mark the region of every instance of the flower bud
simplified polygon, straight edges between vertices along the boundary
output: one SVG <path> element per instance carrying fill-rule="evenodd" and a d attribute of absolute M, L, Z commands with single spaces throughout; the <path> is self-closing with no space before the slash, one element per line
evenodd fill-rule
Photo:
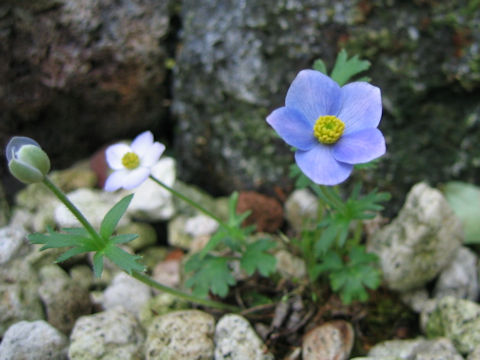
<path fill-rule="evenodd" d="M 6 146 L 6 155 L 9 169 L 12 175 L 24 183 L 32 183 L 41 182 L 50 169 L 50 161 L 48 155 L 41 149 L 39 144 L 31 138 L 25 137 L 13 137 Z"/>

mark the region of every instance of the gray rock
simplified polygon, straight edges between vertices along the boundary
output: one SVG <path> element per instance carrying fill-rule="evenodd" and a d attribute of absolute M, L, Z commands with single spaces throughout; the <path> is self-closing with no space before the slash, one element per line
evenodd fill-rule
<path fill-rule="evenodd" d="M 246 359 L 253 360 L 273 360 L 273 355 L 268 352 L 265 346 L 248 321 L 241 316 L 233 314 L 226 314 L 218 322 L 215 331 L 215 349 L 214 356 L 215 360 L 242 360 Z"/>
<path fill-rule="evenodd" d="M 298 189 L 290 194 L 285 203 L 284 209 L 285 217 L 291 226 L 298 232 L 308 226 L 315 226 L 318 218 L 318 211 L 319 201 L 308 189 Z"/>
<path fill-rule="evenodd" d="M 77 284 L 85 289 L 89 289 L 94 282 L 94 275 L 92 270 L 89 266 L 85 265 L 76 265 L 71 268 L 69 272 L 71 279 Z"/>
<path fill-rule="evenodd" d="M 165 108 L 163 101 L 166 90 L 164 61 L 167 55 L 162 40 L 169 30 L 168 1 L 146 0 L 128 0 L 119 2 L 114 0 L 44 0 L 32 2 L 5 0 L 0 5 L 1 22 L 0 47 L 1 70 L 0 101 L 3 105 L 0 138 L 0 143 L 5 145 L 7 137 L 22 128 L 22 134 L 33 137 L 48 150 L 53 162 L 60 168 L 70 166 L 73 160 L 77 160 L 89 155 L 102 144 L 152 127 L 161 128 Z M 58 131 L 57 136 L 51 136 L 54 128 Z"/>
<path fill-rule="evenodd" d="M 121 272 L 114 276 L 112 283 L 107 288 L 104 293 L 102 304 L 105 309 L 110 309 L 121 306 L 131 313 L 137 315 L 144 304 L 152 297 L 152 293 L 150 287 L 123 272 Z"/>
<path fill-rule="evenodd" d="M 183 299 L 174 296 L 167 293 L 160 293 L 152 298 L 145 304 L 142 307 L 139 313 L 139 319 L 142 325 L 147 330 L 151 323 L 157 316 L 166 314 L 174 310 L 178 310 L 189 309 L 190 303 Z"/>
<path fill-rule="evenodd" d="M 143 359 L 142 345 L 144 340 L 144 335 L 142 330 L 134 315 L 119 307 L 110 310 L 92 315 L 79 318 L 76 323 L 70 336 L 71 343 L 68 352 L 69 360 L 109 359 L 114 360 L 139 360 Z"/>
<path fill-rule="evenodd" d="M 428 318 L 423 322 L 426 324 L 424 330 L 428 337 L 446 337 L 452 341 L 458 351 L 463 354 L 467 354 L 475 350 L 475 348 L 480 346 L 480 305 L 474 302 L 462 299 L 458 299 L 451 296 L 447 296 L 437 301 L 435 309 L 431 313 L 424 315 Z"/>
<path fill-rule="evenodd" d="M 199 247 L 197 243 L 205 244 L 213 233 L 215 233 L 218 228 L 218 223 L 206 215 L 198 214 L 191 216 L 181 215 L 177 216 L 171 221 L 168 224 L 168 241 L 171 246 L 177 247 L 188 250 L 198 249 Z"/>
<path fill-rule="evenodd" d="M 40 268 L 40 279 L 41 283 L 39 287 L 38 292 L 44 306 L 46 313 L 48 322 L 56 328 L 66 334 L 69 334 L 73 327 L 77 318 L 83 315 L 91 314 L 92 308 L 92 303 L 87 289 L 73 281 L 63 269 L 56 265 L 51 265 Z"/>
<path fill-rule="evenodd" d="M 84 160 L 66 169 L 58 171 L 54 171 L 49 174 L 50 178 L 63 192 L 68 193 L 81 188 L 92 188 L 96 186 L 98 182 L 96 173 L 92 170 L 90 165 L 90 161 Z"/>
<path fill-rule="evenodd" d="M 234 190 L 242 189 L 283 187 L 288 181 L 285 169 L 293 161 L 287 145 L 281 145 L 271 129 L 266 125 L 265 118 L 273 107 L 283 105 L 288 84 L 302 67 L 311 66 L 312 54 L 331 55 L 333 49 L 329 49 L 327 43 L 336 39 L 335 32 L 317 32 L 329 23 L 329 2 L 316 0 L 277 2 L 266 0 L 239 3 L 214 0 L 200 2 L 189 0 L 182 5 L 182 47 L 177 55 L 177 65 L 175 73 L 175 86 L 174 111 L 179 120 L 176 145 L 182 177 L 207 189 L 229 193 Z M 334 21 L 343 26 L 353 19 L 356 6 L 350 2 L 342 2 L 342 6 L 331 12 L 336 17 Z"/>
<path fill-rule="evenodd" d="M 213 213 L 222 219 L 226 220 L 228 217 L 228 198 L 224 197 L 215 198 L 203 190 L 193 185 L 185 183 L 177 179 L 173 186 L 174 189 L 193 201 L 201 205 L 205 209 Z M 174 197 L 173 200 L 175 208 L 178 214 L 184 215 L 188 217 L 198 215 L 199 211 L 178 197 Z"/>
<path fill-rule="evenodd" d="M 192 236 L 185 232 L 185 225 L 188 218 L 184 215 L 180 215 L 175 217 L 167 223 L 168 241 L 169 245 L 180 248 L 185 249 L 189 249 L 191 244 L 193 240 Z"/>
<path fill-rule="evenodd" d="M 371 348 L 366 359 L 377 360 L 398 360 L 402 359 L 415 360 L 462 360 L 463 358 L 458 352 L 450 340 L 446 338 L 442 338 L 430 340 L 422 338 L 416 338 L 418 339 L 406 340 L 391 340 L 380 343 Z"/>
<path fill-rule="evenodd" d="M 306 274 L 306 270 L 305 261 L 301 258 L 294 255 L 288 250 L 282 249 L 274 253 L 276 260 L 276 271 L 280 273 L 283 278 L 290 279 L 300 279 L 304 278 Z"/>
<path fill-rule="evenodd" d="M 0 228 L 0 265 L 6 264 L 19 253 L 21 248 L 25 245 L 27 245 L 26 236 L 26 231 L 21 227 L 17 227 L 9 226 Z"/>
<path fill-rule="evenodd" d="M 273 2 L 266 0 L 238 3 L 213 0 L 198 2 L 192 0 L 184 2 L 182 9 L 182 46 L 177 55 L 174 108 L 181 124 L 176 135 L 182 178 L 216 191 L 219 186 L 226 193 L 233 189 L 258 187 L 271 191 L 273 187 L 285 185 L 288 165 L 294 162 L 287 146 L 280 142 L 265 124 L 265 116 L 274 108 L 284 105 L 284 97 L 290 83 L 300 69 L 311 67 L 317 57 L 325 59 L 330 71 L 339 43 L 352 55 L 359 54 L 373 63 L 369 74 L 374 84 L 380 85 L 385 105 L 384 117 L 381 126 L 387 137 L 390 159 L 367 179 L 381 188 L 384 183 L 394 192 L 394 199 L 398 199 L 416 182 L 426 178 L 434 183 L 456 175 L 473 179 L 478 177 L 480 145 L 476 140 L 477 132 L 470 130 L 479 117 L 480 107 L 471 98 L 474 90 L 479 88 L 480 73 L 475 65 L 479 58 L 478 12 L 472 12 L 470 2 L 428 3 L 371 2 L 367 8 L 351 1 L 299 0 Z M 428 96 L 431 91 L 445 90 L 444 95 Z M 444 147 L 445 143 L 460 144 L 453 149 Z M 460 43 L 448 41 L 454 36 Z M 457 114 L 463 121 L 453 121 Z M 405 100 L 414 106 L 404 107 Z M 429 19 L 428 25 L 421 19 Z"/>
<path fill-rule="evenodd" d="M 148 329 L 147 338 L 145 342 L 145 355 L 147 360 L 187 360 L 191 359 L 206 360 L 212 359 L 214 348 L 213 337 L 215 325 L 215 319 L 209 314 L 196 310 L 184 310 L 169 313 L 153 319 Z"/>
<path fill-rule="evenodd" d="M 55 224 L 54 219 L 54 213 L 55 209 L 60 203 L 58 199 L 52 194 L 44 184 L 40 183 L 36 184 L 30 184 L 17 193 L 15 201 L 16 205 L 14 208 L 11 223 L 12 224 L 20 225 L 35 232 L 44 232 L 47 226 L 52 226 Z"/>
<path fill-rule="evenodd" d="M 53 360 L 67 360 L 68 338 L 42 319 L 34 322 L 21 321 L 8 328 L 3 337 L 0 347 L 0 360 L 42 360 L 46 359 Z"/>
<path fill-rule="evenodd" d="M 157 234 L 155 228 L 151 225 L 147 223 L 143 222 L 132 222 L 123 227 L 117 229 L 116 234 L 136 234 L 139 236 L 137 238 L 125 244 L 130 248 L 135 251 L 141 250 L 150 246 L 154 246 L 157 241 Z"/>
<path fill-rule="evenodd" d="M 173 258 L 171 259 L 167 259 L 157 263 L 153 269 L 152 278 L 156 281 L 164 285 L 176 288 L 180 286 L 182 279 L 182 258 Z M 156 292 L 160 292 L 160 290 L 155 290 Z"/>
<path fill-rule="evenodd" d="M 120 193 L 111 193 L 94 189 L 80 188 L 66 195 L 89 221 L 95 229 L 99 229 L 101 222 L 106 214 L 122 197 Z M 74 216 L 63 204 L 60 204 L 55 208 L 54 217 L 56 224 L 60 227 L 77 227 L 81 226 L 77 219 Z M 128 221 L 128 217 L 124 216 L 119 222 L 119 226 L 125 225 Z"/>
<path fill-rule="evenodd" d="M 478 274 L 477 268 L 478 258 L 476 254 L 466 247 L 460 247 L 457 251 L 455 256 L 450 263 L 441 273 L 435 284 L 434 293 L 434 297 L 438 299 L 450 295 L 460 298 L 476 301 L 479 293 Z"/>
<path fill-rule="evenodd" d="M 467 360 L 480 360 L 480 346 L 477 346 L 468 356 L 466 359 Z"/>
<path fill-rule="evenodd" d="M 330 321 L 310 330 L 304 337 L 302 345 L 302 360 L 348 360 L 354 341 L 354 332 L 350 323 L 342 320 Z"/>
<path fill-rule="evenodd" d="M 194 238 L 207 235 L 208 236 L 214 234 L 217 230 L 219 226 L 218 222 L 208 216 L 200 214 L 187 219 L 185 223 L 185 229 L 184 227 L 185 232 Z"/>
<path fill-rule="evenodd" d="M 401 293 L 401 300 L 416 312 L 420 313 L 424 311 L 431 311 L 435 306 L 435 300 L 430 299 L 429 293 L 425 287 L 421 287 L 423 288 L 418 288 L 413 290 Z"/>
<path fill-rule="evenodd" d="M 6 264 L 0 265 L 0 303 L 0 337 L 4 333 L 9 326 L 22 320 L 34 321 L 35 320 L 43 320 L 45 317 L 40 299 L 38 293 L 39 280 L 36 272 L 28 261 L 23 257 L 12 259 Z"/>
<path fill-rule="evenodd" d="M 369 251 L 376 253 L 379 257 L 386 285 L 394 290 L 405 291 L 420 287 L 438 275 L 452 260 L 463 239 L 461 223 L 456 217 L 441 193 L 437 190 L 430 187 L 424 183 L 419 183 L 412 188 L 407 197 L 406 201 L 397 218 L 376 233 L 368 240 L 367 247 Z"/>

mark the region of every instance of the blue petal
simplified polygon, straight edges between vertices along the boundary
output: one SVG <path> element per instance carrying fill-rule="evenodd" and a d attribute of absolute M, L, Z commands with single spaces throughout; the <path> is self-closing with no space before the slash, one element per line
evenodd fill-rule
<path fill-rule="evenodd" d="M 341 89 L 342 105 L 337 117 L 341 119 L 345 124 L 345 130 L 344 135 L 368 128 L 376 128 L 380 121 L 382 114 L 381 92 L 379 88 L 365 82 L 356 82 L 345 85 Z"/>
<path fill-rule="evenodd" d="M 386 149 L 385 140 L 380 130 L 373 128 L 366 129 L 353 133 L 345 135 L 332 147 L 332 153 L 335 159 L 341 162 L 351 164 L 365 163 L 381 156 L 385 153 Z"/>
<path fill-rule="evenodd" d="M 333 156 L 331 152 L 331 147 L 322 145 L 320 144 L 307 151 L 298 151 L 295 153 L 295 157 L 297 164 L 304 174 L 317 184 L 326 185 L 336 185 L 346 180 L 352 171 L 353 167 L 352 165 L 339 162 Z"/>
<path fill-rule="evenodd" d="M 313 127 L 303 115 L 297 110 L 285 107 L 274 110 L 266 119 L 266 120 L 282 138 L 286 143 L 299 149 L 303 150 L 307 150 L 313 147 L 318 142 L 313 134 Z"/>
<path fill-rule="evenodd" d="M 287 93 L 286 100 L 286 106 L 290 108 L 294 108 L 300 111 L 307 119 L 313 125 L 319 116 L 328 115 L 336 115 L 340 108 L 341 91 L 339 85 L 327 76 L 318 71 L 310 70 L 303 70 L 297 76 L 292 83 Z"/>

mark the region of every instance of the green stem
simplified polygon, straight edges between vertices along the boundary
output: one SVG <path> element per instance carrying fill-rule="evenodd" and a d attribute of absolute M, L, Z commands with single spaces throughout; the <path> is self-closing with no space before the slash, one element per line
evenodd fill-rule
<path fill-rule="evenodd" d="M 171 187 L 167 185 L 155 177 L 151 175 L 150 174 L 150 179 L 151 179 L 159 185 L 174 195 L 190 205 L 204 214 L 208 216 L 219 223 L 221 226 L 228 229 L 229 227 L 228 225 L 223 222 L 220 218 L 200 205 L 194 201 L 185 196 Z"/>
<path fill-rule="evenodd" d="M 334 206 L 338 211 L 342 212 L 345 206 L 338 194 L 335 191 L 332 187 L 326 186 L 319 186 L 324 189 L 323 190 L 325 195 L 327 196 Z"/>
<path fill-rule="evenodd" d="M 56 196 L 78 220 L 91 236 L 94 241 L 98 243 L 98 247 L 100 248 L 104 246 L 105 242 L 89 222 L 84 216 L 78 209 L 59 188 L 46 176 L 43 181 L 43 182 Z"/>
<path fill-rule="evenodd" d="M 181 298 L 191 302 L 218 309 L 223 310 L 234 312 L 239 312 L 242 310 L 235 306 L 230 305 L 215 301 L 201 298 L 185 293 L 179 290 L 174 289 L 157 282 L 150 277 L 139 272 L 133 271 L 131 276 L 140 281 L 151 287 Z"/>
<path fill-rule="evenodd" d="M 363 224 L 361 221 L 357 221 L 355 227 L 353 239 L 353 244 L 357 245 L 360 244 L 362 233 L 363 235 Z"/>
<path fill-rule="evenodd" d="M 131 275 L 133 277 L 147 285 L 183 299 L 199 304 L 227 311 L 238 312 L 241 310 L 237 307 L 210 300 L 196 297 L 161 284 L 146 275 L 133 271 Z M 88 232 L 94 240 L 100 242 L 102 248 L 105 244 L 105 242 L 89 222 L 79 210 L 55 184 L 45 176 L 43 182 L 57 197 L 78 220 Z"/>
<path fill-rule="evenodd" d="M 342 210 L 344 206 L 342 202 L 339 198 L 338 195 L 331 190 L 330 187 L 318 185 L 312 185 L 311 188 L 320 199 L 326 204 L 339 211 L 341 211 Z"/>

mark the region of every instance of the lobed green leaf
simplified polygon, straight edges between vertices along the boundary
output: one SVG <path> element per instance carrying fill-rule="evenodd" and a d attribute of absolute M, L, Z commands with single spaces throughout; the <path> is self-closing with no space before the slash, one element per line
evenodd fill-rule
<path fill-rule="evenodd" d="M 241 266 L 246 272 L 249 276 L 253 274 L 257 269 L 261 275 L 265 276 L 269 276 L 275 270 L 276 262 L 276 258 L 271 254 L 267 252 L 269 250 L 275 247 L 276 243 L 269 239 L 261 239 L 257 241 L 247 245 L 246 249 L 241 259 Z"/>

